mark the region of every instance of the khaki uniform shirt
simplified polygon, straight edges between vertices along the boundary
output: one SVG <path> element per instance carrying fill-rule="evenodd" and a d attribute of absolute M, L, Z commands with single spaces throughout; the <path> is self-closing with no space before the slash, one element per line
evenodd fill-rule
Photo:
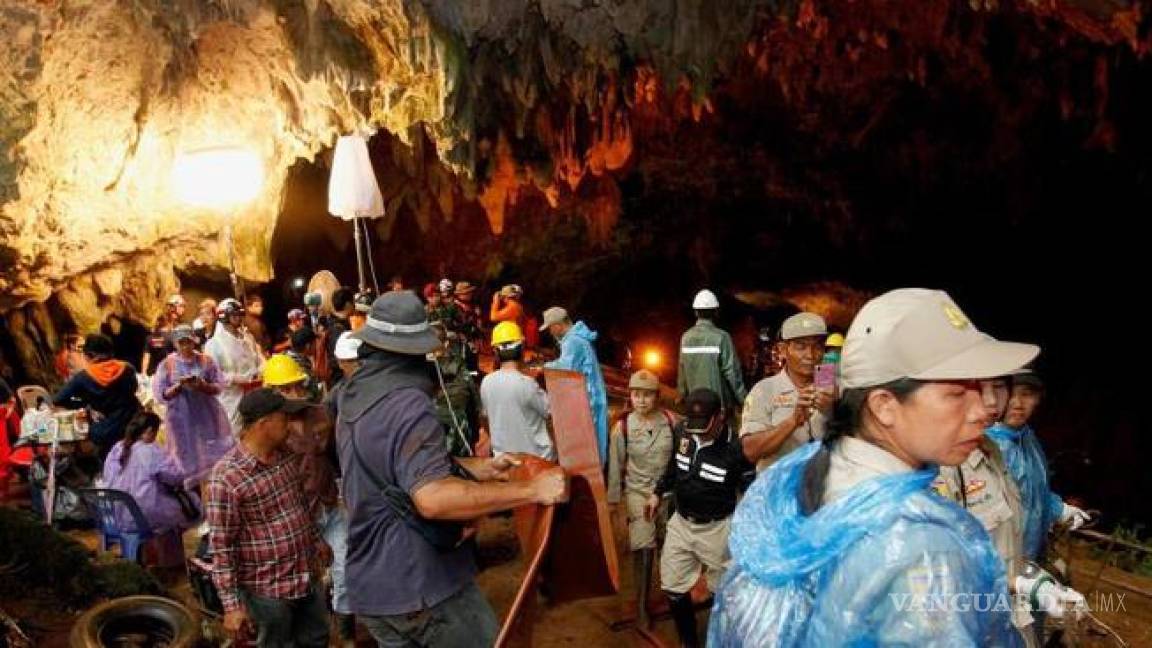
<path fill-rule="evenodd" d="M 644 419 L 634 412 L 627 414 L 627 441 L 624 437 L 623 423 L 619 423 L 613 428 L 609 452 L 608 477 L 608 502 L 619 502 L 622 488 L 628 492 L 640 493 L 646 496 L 654 492 L 656 484 L 664 472 L 672 452 L 673 432 L 668 418 L 662 410 L 655 410 L 650 418 Z"/>
<path fill-rule="evenodd" d="M 740 436 L 764 431 L 778 426 L 793 415 L 799 398 L 799 389 L 793 384 L 785 369 L 777 374 L 759 381 L 748 394 L 744 404 L 740 430 Z M 777 452 L 761 459 L 756 466 L 759 471 L 766 469 L 781 457 L 809 441 L 823 439 L 826 421 L 826 415 L 818 410 L 813 410 L 807 422 L 797 428 L 784 442 Z"/>
<path fill-rule="evenodd" d="M 998 553 L 1004 562 L 1010 586 L 1019 574 L 1024 559 L 1023 550 L 1024 517 L 1019 491 L 1009 473 L 998 449 L 993 443 L 982 443 L 961 465 L 942 467 L 932 486 L 941 495 L 954 501 L 975 516 L 988 532 Z M 1013 616 L 1013 623 L 1020 629 L 1032 624 L 1032 616 L 1017 606 Z"/>
<path fill-rule="evenodd" d="M 854 437 L 847 436 L 840 439 L 832 450 L 825 485 L 823 504 L 827 504 L 837 500 L 862 481 L 876 477 L 913 471 L 911 467 L 895 456 L 880 447 Z"/>

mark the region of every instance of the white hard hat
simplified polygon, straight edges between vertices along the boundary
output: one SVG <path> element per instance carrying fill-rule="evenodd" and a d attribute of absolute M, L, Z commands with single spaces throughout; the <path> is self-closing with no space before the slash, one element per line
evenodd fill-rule
<path fill-rule="evenodd" d="M 692 306 L 695 310 L 714 309 L 719 308 L 719 303 L 715 294 L 709 290 L 705 289 L 698 292 L 694 299 Z"/>

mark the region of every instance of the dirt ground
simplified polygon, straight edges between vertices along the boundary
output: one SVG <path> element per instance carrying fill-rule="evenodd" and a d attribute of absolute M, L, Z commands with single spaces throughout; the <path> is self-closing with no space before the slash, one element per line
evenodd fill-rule
<path fill-rule="evenodd" d="M 614 632 L 609 627 L 611 623 L 631 615 L 625 596 L 614 596 L 549 607 L 541 598 L 536 608 L 532 645 L 544 648 L 563 646 L 626 646 L 634 642 L 634 634 L 626 630 Z M 491 602 L 499 618 L 503 619 L 514 598 L 527 564 L 520 554 L 511 518 L 490 518 L 482 524 L 478 541 L 480 561 L 484 568 L 478 582 Z M 50 601 L 29 599 L 1 603 L 8 614 L 21 621 L 21 626 L 41 648 L 65 648 L 68 644 L 68 633 L 77 616 L 62 611 Z M 185 577 L 177 575 L 165 583 L 173 597 L 193 607 L 195 603 Z M 675 645 L 675 632 L 670 621 L 657 622 L 656 632 L 665 639 L 668 645 Z M 632 592 L 632 576 L 629 559 L 621 559 L 622 592 Z M 95 552 L 98 544 L 97 534 L 91 530 L 70 533 Z M 194 549 L 196 540 L 193 532 L 185 536 L 188 553 Z M 362 631 L 357 644 L 366 647 L 375 645 Z M 701 629 L 707 621 L 707 612 L 700 612 Z"/>
<path fill-rule="evenodd" d="M 626 628 L 614 632 L 611 625 L 631 617 L 632 572 L 630 559 L 621 552 L 621 594 L 551 607 L 538 598 L 530 644 L 539 648 L 648 645 Z M 1069 555 L 1073 582 L 1087 598 L 1095 617 L 1112 628 L 1131 646 L 1152 646 L 1152 579 L 1141 577 L 1110 567 L 1100 572 L 1102 564 L 1093 558 L 1089 546 L 1078 542 L 1071 546 Z M 490 518 L 483 523 L 478 543 L 480 560 L 483 569 L 478 581 L 501 619 L 510 606 L 526 566 L 524 557 L 520 555 L 510 518 Z M 52 602 L 30 598 L 17 601 L 4 601 L 3 606 L 43 648 L 61 648 L 67 646 L 67 636 L 76 615 L 60 611 Z M 1064 646 L 1110 647 L 1120 645 L 1090 619 L 1065 630 Z M 167 582 L 173 597 L 193 604 L 187 580 L 181 574 L 173 574 Z M 655 632 L 668 646 L 676 645 L 675 632 L 670 620 L 657 621 Z M 98 540 L 93 531 L 72 533 L 94 551 Z M 699 618 L 701 631 L 707 626 L 707 611 L 700 611 Z M 361 634 L 358 644 L 367 647 L 374 645 L 366 635 Z M 194 533 L 187 536 L 190 551 L 194 543 Z M 617 546 L 621 549 L 624 538 L 617 536 Z"/>

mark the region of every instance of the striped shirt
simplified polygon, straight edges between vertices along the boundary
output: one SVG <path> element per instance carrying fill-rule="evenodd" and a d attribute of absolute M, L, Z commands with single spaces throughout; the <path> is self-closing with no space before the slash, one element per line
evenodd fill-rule
<path fill-rule="evenodd" d="M 290 454 L 277 452 L 271 463 L 266 464 L 257 459 L 241 442 L 217 462 L 207 486 L 207 518 L 210 528 L 210 547 L 213 564 L 213 579 L 226 612 L 238 609 L 240 588 L 262 597 L 286 600 L 301 598 L 309 594 L 311 587 L 310 563 L 319 542 L 319 535 L 307 511 L 296 459 Z"/>
<path fill-rule="evenodd" d="M 738 492 L 746 485 L 745 481 L 752 467 L 745 457 L 738 439 L 728 439 L 728 430 L 722 430 L 718 439 L 702 443 L 693 435 L 685 433 L 684 424 L 680 422 L 674 431 L 674 447 L 663 474 L 656 486 L 655 493 L 660 496 L 671 491 L 675 497 L 677 511 L 690 520 L 696 522 L 716 521 L 728 517 L 735 510 Z"/>

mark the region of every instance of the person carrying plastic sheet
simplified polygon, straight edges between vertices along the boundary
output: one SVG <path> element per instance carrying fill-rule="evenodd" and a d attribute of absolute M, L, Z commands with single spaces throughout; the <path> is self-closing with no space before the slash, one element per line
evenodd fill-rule
<path fill-rule="evenodd" d="M 597 446 L 602 466 L 607 464 L 608 456 L 608 413 L 606 388 L 595 349 L 593 345 L 599 336 L 582 321 L 572 322 L 566 310 L 555 305 L 544 312 L 540 331 L 548 331 L 560 346 L 561 354 L 559 358 L 545 364 L 546 368 L 580 371 L 586 379 L 586 389 L 597 438 Z"/>
<path fill-rule="evenodd" d="M 957 465 L 977 447 L 990 417 L 982 400 L 979 380 L 1009 373 L 1029 362 L 1040 351 L 1036 346 L 999 342 L 979 332 L 946 292 L 902 288 L 875 298 L 864 306 L 849 329 L 843 355 L 842 392 L 824 440 L 798 448 L 759 476 L 734 515 L 730 545 L 733 561 L 715 600 L 709 633 L 709 646 L 951 645 L 1020 646 L 1023 639 L 1012 625 L 1004 567 L 984 528 L 970 513 L 930 489 L 939 465 Z"/>

